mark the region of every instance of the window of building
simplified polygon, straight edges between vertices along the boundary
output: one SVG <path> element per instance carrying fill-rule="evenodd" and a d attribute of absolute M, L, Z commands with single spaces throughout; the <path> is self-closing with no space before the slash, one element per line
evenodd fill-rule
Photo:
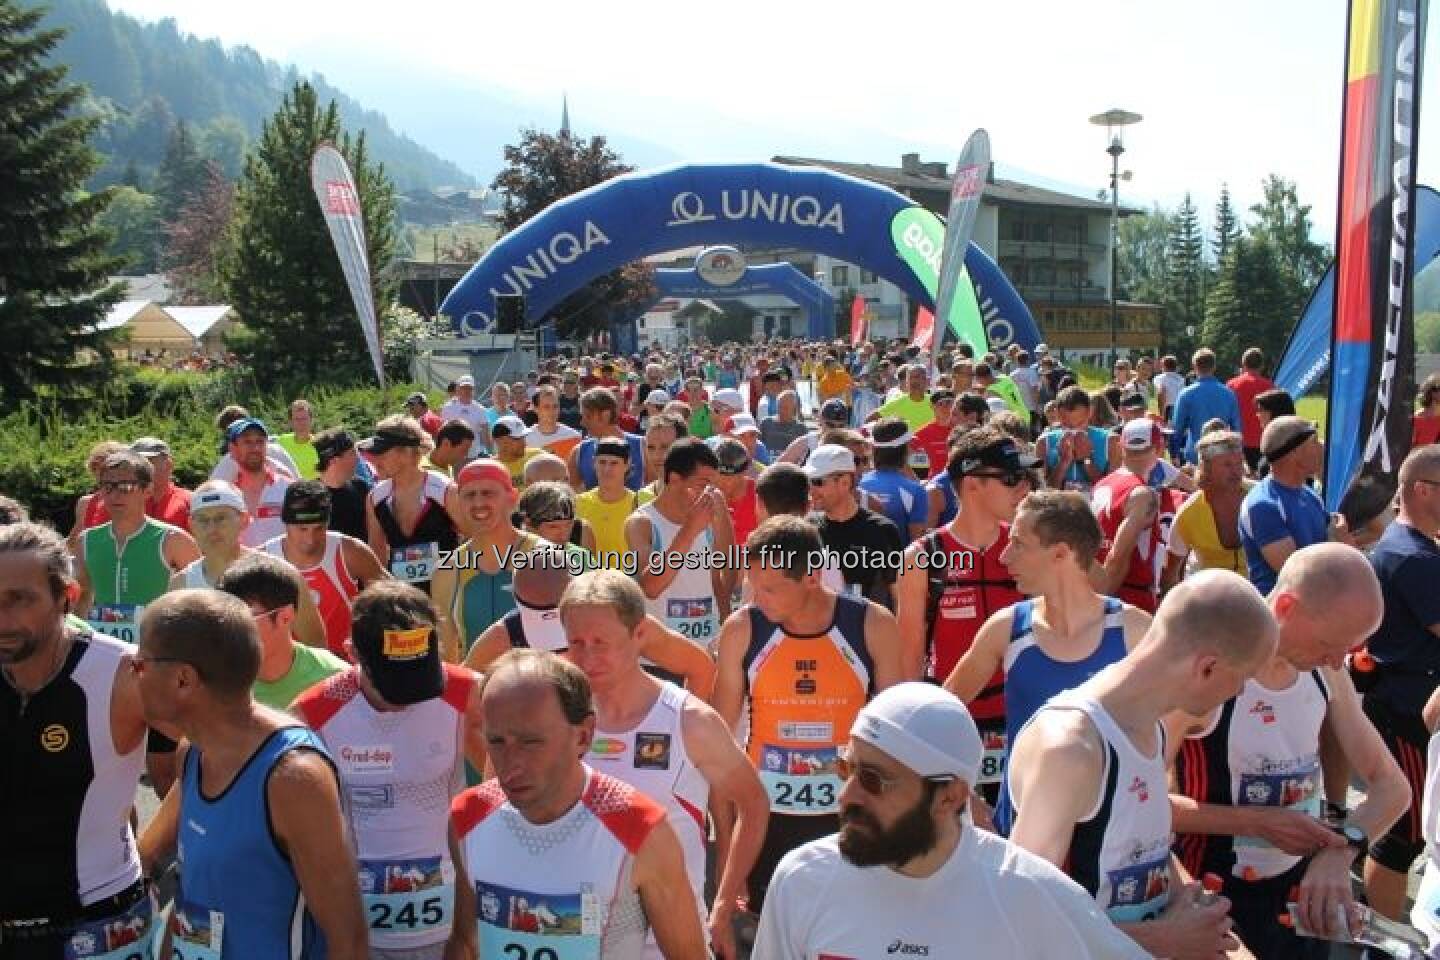
<path fill-rule="evenodd" d="M 871 284 L 876 282 L 877 278 L 876 274 L 866 269 L 862 268 L 860 270 L 860 284 Z"/>
<path fill-rule="evenodd" d="M 831 277 L 832 285 L 836 287 L 844 287 L 849 285 L 849 266 L 839 265 L 831 268 Z"/>

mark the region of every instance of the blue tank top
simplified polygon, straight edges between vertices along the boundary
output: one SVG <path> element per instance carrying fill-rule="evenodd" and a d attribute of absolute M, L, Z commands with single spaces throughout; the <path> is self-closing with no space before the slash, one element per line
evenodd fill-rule
<path fill-rule="evenodd" d="M 175 957 L 184 960 L 271 960 L 322 960 L 328 955 L 323 935 L 309 912 L 290 861 L 282 854 L 271 831 L 266 792 L 270 772 L 281 757 L 294 749 L 312 749 L 330 759 L 318 735 L 304 726 L 277 729 L 258 748 L 219 797 L 207 799 L 200 792 L 200 749 L 192 747 L 186 755 L 182 776 L 178 855 L 181 878 L 171 925 Z"/>
<path fill-rule="evenodd" d="M 937 490 L 942 494 L 943 503 L 937 526 L 944 526 L 950 523 L 958 513 L 958 501 L 954 490 L 953 483 L 948 473 L 943 472 L 927 482 L 925 486 L 927 493 L 927 511 L 928 509 L 928 491 Z"/>
<path fill-rule="evenodd" d="M 1040 708 L 1055 695 L 1079 686 L 1105 667 L 1123 658 L 1126 653 L 1124 626 L 1124 602 L 1107 596 L 1104 600 L 1104 623 L 1100 642 L 1091 654 L 1079 661 L 1061 661 L 1053 659 L 1041 649 L 1034 634 L 1033 621 L 1034 601 L 1028 598 L 1013 605 L 1011 634 L 1005 658 L 1005 704 L 1006 744 L 1013 744 L 1021 729 Z M 995 812 L 994 821 L 998 831 L 1007 837 L 1013 820 L 1013 810 L 1009 807 L 1008 790 L 1002 785 L 1000 799 Z"/>
<path fill-rule="evenodd" d="M 630 448 L 630 454 L 627 470 L 625 486 L 632 490 L 639 490 L 645 485 L 644 472 L 644 447 L 643 438 L 637 434 L 623 433 Z M 589 437 L 579 442 L 577 458 L 577 468 L 585 488 L 590 489 L 598 486 L 598 479 L 594 467 L 594 461 L 596 441 L 595 437 Z"/>
<path fill-rule="evenodd" d="M 1110 432 L 1098 427 L 1090 426 L 1085 428 L 1089 435 L 1092 446 L 1092 459 L 1097 469 L 1102 475 L 1108 472 L 1108 447 Z M 1059 462 L 1059 449 L 1061 441 L 1068 430 L 1060 428 L 1050 428 L 1042 433 L 1040 438 L 1046 441 L 1046 461 L 1045 466 L 1047 473 L 1054 470 Z M 1062 479 L 1063 484 L 1089 489 L 1092 485 L 1082 465 L 1075 461 L 1067 470 L 1066 474 Z"/>

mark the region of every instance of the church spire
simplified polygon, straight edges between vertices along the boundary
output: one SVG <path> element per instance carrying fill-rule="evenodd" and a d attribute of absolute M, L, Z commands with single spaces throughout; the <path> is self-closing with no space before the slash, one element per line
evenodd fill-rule
<path fill-rule="evenodd" d="M 571 133 L 568 109 L 568 95 L 562 93 L 562 113 L 561 124 L 559 132 L 560 136 L 567 138 L 571 137 Z"/>

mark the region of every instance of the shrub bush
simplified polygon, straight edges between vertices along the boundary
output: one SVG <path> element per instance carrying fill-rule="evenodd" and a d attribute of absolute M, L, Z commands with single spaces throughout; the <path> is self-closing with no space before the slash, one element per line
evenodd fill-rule
<path fill-rule="evenodd" d="M 170 373 L 145 369 L 126 373 L 101 391 L 100 399 L 78 410 L 63 399 L 48 399 L 29 404 L 0 420 L 0 492 L 25 504 L 34 517 L 67 532 L 72 522 L 75 501 L 94 485 L 85 467 L 86 454 L 94 444 L 104 440 L 130 441 L 147 434 L 165 439 L 173 450 L 176 483 L 189 489 L 206 479 L 218 458 L 221 440 L 214 426 L 214 417 L 225 404 L 240 403 L 277 433 L 287 430 L 288 402 L 303 395 L 315 408 L 315 431 L 341 425 L 364 436 L 382 416 L 403 411 L 404 397 L 421 386 L 393 383 L 385 392 L 372 385 L 304 387 L 279 384 L 260 385 L 246 372 Z M 442 398 L 432 393 L 432 404 Z"/>

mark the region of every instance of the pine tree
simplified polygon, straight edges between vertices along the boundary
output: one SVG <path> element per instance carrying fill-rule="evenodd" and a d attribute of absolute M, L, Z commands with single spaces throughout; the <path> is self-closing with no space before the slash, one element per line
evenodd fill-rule
<path fill-rule="evenodd" d="M 1233 208 L 1227 185 L 1222 184 L 1220 196 L 1216 206 L 1214 232 L 1212 243 L 1215 262 L 1218 268 L 1225 262 L 1235 241 L 1241 236 L 1241 230 L 1238 218 Z"/>
<path fill-rule="evenodd" d="M 1216 283 L 1208 298 L 1201 340 L 1215 351 L 1220 360 L 1220 370 L 1237 366 L 1244 349 L 1257 345 L 1269 357 L 1278 357 L 1290 325 L 1285 282 L 1276 250 L 1266 237 L 1235 237 L 1226 259 L 1220 266 Z"/>
<path fill-rule="evenodd" d="M 1169 250 L 1167 287 L 1168 299 L 1165 320 L 1165 342 L 1184 355 L 1191 352 L 1193 337 L 1186 334 L 1187 328 L 1200 328 L 1204 318 L 1204 242 L 1192 196 L 1187 192 L 1181 205 L 1174 215 L 1168 246 Z"/>
<path fill-rule="evenodd" d="M 110 307 L 122 297 L 124 287 L 105 283 L 118 264 L 106 251 L 111 238 L 95 221 L 110 203 L 110 192 L 84 194 L 83 185 L 100 161 L 88 142 L 96 119 L 72 110 L 84 96 L 84 88 L 66 81 L 67 70 L 48 59 L 63 31 L 37 29 L 43 11 L 21 8 L 12 0 L 0 0 L 0 183 L 0 344 L 0 407 L 12 407 L 47 388 L 68 396 L 105 381 L 110 359 L 108 336 L 97 329 Z"/>
<path fill-rule="evenodd" d="M 1315 285 L 1319 282 L 1329 259 L 1329 251 L 1311 240 L 1310 206 L 1299 203 L 1296 184 L 1272 173 L 1264 181 L 1262 201 L 1249 209 L 1256 219 L 1249 228 L 1251 236 L 1264 236 L 1275 252 L 1285 289 L 1288 313 L 1292 320 L 1297 320 Z"/>
<path fill-rule="evenodd" d="M 172 128 L 165 154 L 157 173 L 154 193 L 159 201 L 159 215 L 162 222 L 172 223 L 186 204 L 206 188 L 208 181 L 207 161 L 203 157 L 187 124 L 181 120 Z"/>
<path fill-rule="evenodd" d="M 383 167 L 370 161 L 363 133 L 354 139 L 342 131 L 335 102 L 322 109 L 311 84 L 301 81 L 288 93 L 276 114 L 265 123 L 236 194 L 231 247 L 223 268 L 225 289 L 249 334 L 235 346 L 260 375 L 304 378 L 306 382 L 341 381 L 364 375 L 369 366 L 368 353 L 339 261 L 310 182 L 310 160 L 318 144 L 335 142 L 354 173 L 360 201 L 376 308 L 383 311 L 392 293 L 385 278 L 395 245 L 395 193 Z"/>

